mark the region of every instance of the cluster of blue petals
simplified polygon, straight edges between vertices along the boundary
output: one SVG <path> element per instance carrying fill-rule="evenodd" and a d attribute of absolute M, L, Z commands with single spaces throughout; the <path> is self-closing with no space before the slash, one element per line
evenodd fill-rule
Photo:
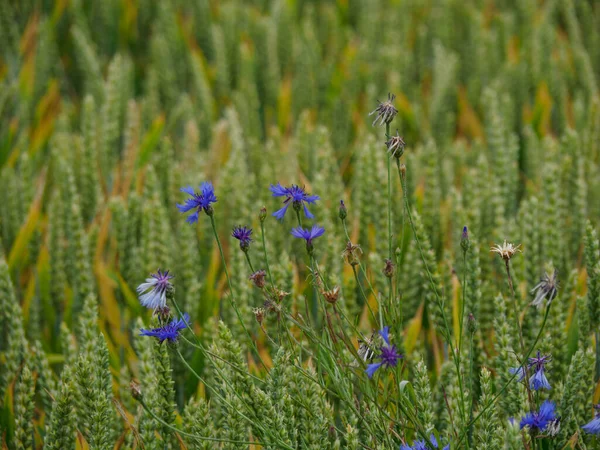
<path fill-rule="evenodd" d="M 140 335 L 145 336 L 156 337 L 161 343 L 166 340 L 172 342 L 176 342 L 179 336 L 179 332 L 187 327 L 187 325 L 190 321 L 190 317 L 186 312 L 182 317 L 178 319 L 174 319 L 169 323 L 160 327 L 149 330 L 143 329 L 140 330 Z"/>
<path fill-rule="evenodd" d="M 378 369 L 388 367 L 395 367 L 402 357 L 395 345 L 391 345 L 389 339 L 389 326 L 386 326 L 378 332 L 384 341 L 384 345 L 380 349 L 380 353 L 378 356 L 380 362 L 369 364 L 366 370 L 368 377 L 371 378 Z"/>
<path fill-rule="evenodd" d="M 307 205 L 314 203 L 321 198 L 316 195 L 310 195 L 306 193 L 305 189 L 297 185 L 293 185 L 290 187 L 285 187 L 278 183 L 275 185 L 271 185 L 270 189 L 274 197 L 285 197 L 284 206 L 273 214 L 273 216 L 282 221 L 289 206 L 295 203 L 302 206 L 304 211 L 305 216 L 309 219 L 313 219 L 314 215 L 308 210 Z"/>
<path fill-rule="evenodd" d="M 208 182 L 203 182 L 200 186 L 200 192 L 195 192 L 191 186 L 186 187 L 179 189 L 183 192 L 191 196 L 191 198 L 188 198 L 183 205 L 177 203 L 177 206 L 181 213 L 186 213 L 190 211 L 195 211 L 187 217 L 186 221 L 191 224 L 198 222 L 198 215 L 201 210 L 208 211 L 212 203 L 218 202 L 217 201 L 212 183 Z"/>
<path fill-rule="evenodd" d="M 520 428 L 522 429 L 527 426 L 533 429 L 536 429 L 540 431 L 544 431 L 550 423 L 556 420 L 555 403 L 547 400 L 540 406 L 539 411 L 533 411 L 525 415 L 520 422 Z"/>
<path fill-rule="evenodd" d="M 429 450 L 430 448 L 424 440 L 417 440 L 413 442 L 413 447 L 403 443 L 400 447 L 400 450 Z M 435 434 L 431 434 L 430 439 L 430 445 L 435 449 L 439 449 L 438 443 L 434 435 Z M 450 445 L 446 445 L 442 450 L 450 450 Z"/>

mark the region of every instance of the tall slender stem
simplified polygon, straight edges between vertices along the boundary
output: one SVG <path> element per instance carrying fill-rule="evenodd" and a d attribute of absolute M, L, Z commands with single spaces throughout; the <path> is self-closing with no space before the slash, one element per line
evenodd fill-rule
<path fill-rule="evenodd" d="M 518 331 L 521 354 L 525 354 L 525 347 L 521 325 L 520 320 L 520 314 L 517 303 L 517 299 L 510 270 L 509 258 L 504 259 L 509 285 L 511 290 L 513 311 L 515 323 Z M 531 409 L 534 409 L 534 403 L 529 381 L 529 373 L 527 361 L 527 357 L 521 362 L 521 366 L 525 374 L 525 384 Z"/>
<path fill-rule="evenodd" d="M 274 288 L 274 283 L 270 268 L 268 257 L 268 253 L 266 247 L 265 236 L 264 225 L 264 221 L 262 220 L 260 221 L 261 231 L 261 237 L 264 255 L 265 263 L 270 282 L 272 288 L 273 286 Z"/>
<path fill-rule="evenodd" d="M 238 308 L 234 295 L 234 291 L 229 274 L 223 250 L 216 228 L 216 224 L 214 218 L 214 213 L 208 217 L 210 217 L 212 229 L 218 246 L 221 258 L 229 288 L 229 299 L 231 307 L 233 308 L 239 321 L 247 336 L 252 347 L 259 359 L 262 365 L 266 368 L 266 366 L 256 346 L 256 345 L 249 332 Z M 222 312 L 222 302 L 220 298 L 220 313 Z M 222 314 L 219 315 L 222 317 Z"/>

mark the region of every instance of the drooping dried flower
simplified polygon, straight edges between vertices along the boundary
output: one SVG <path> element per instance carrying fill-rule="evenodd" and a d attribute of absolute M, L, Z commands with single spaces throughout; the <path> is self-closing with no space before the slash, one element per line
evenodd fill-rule
<path fill-rule="evenodd" d="M 558 273 L 556 268 L 551 275 L 546 272 L 537 285 L 532 289 L 531 293 L 535 293 L 535 297 L 531 304 L 535 306 L 539 309 L 546 305 L 550 304 L 557 294 L 558 290 Z"/>

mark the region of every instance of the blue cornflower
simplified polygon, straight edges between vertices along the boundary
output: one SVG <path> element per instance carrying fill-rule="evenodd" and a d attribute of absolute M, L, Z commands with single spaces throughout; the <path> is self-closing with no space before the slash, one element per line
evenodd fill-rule
<path fill-rule="evenodd" d="M 594 434 L 596 435 L 600 434 L 600 404 L 594 406 L 594 408 L 598 410 L 594 419 L 582 427 L 583 430 L 590 434 Z"/>
<path fill-rule="evenodd" d="M 555 408 L 555 404 L 547 399 L 540 407 L 539 412 L 533 411 L 529 413 L 521 419 L 520 426 L 521 430 L 528 425 L 531 429 L 535 428 L 541 431 L 545 430 L 549 424 L 556 420 Z"/>
<path fill-rule="evenodd" d="M 275 216 L 279 220 L 283 219 L 288 208 L 292 203 L 294 210 L 299 211 L 303 207 L 305 216 L 310 219 L 314 219 L 314 215 L 307 209 L 307 204 L 312 204 L 321 198 L 316 195 L 308 195 L 303 188 L 297 185 L 293 185 L 290 187 L 285 187 L 278 183 L 276 185 L 271 185 L 269 189 L 270 189 L 274 197 L 287 197 L 284 201 L 284 207 L 283 207 L 271 215 Z"/>
<path fill-rule="evenodd" d="M 305 239 L 308 253 L 312 254 L 313 250 L 313 246 L 312 241 L 318 237 L 322 236 L 325 232 L 324 228 L 318 225 L 313 225 L 311 229 L 306 229 L 299 227 L 293 228 L 291 232 L 292 235 L 298 238 Z"/>
<path fill-rule="evenodd" d="M 203 182 L 200 186 L 200 193 L 194 191 L 190 186 L 179 189 L 183 192 L 189 194 L 192 198 L 187 199 L 184 205 L 177 204 L 178 209 L 183 213 L 193 210 L 196 210 L 185 220 L 189 223 L 192 224 L 198 221 L 198 215 L 201 210 L 204 210 L 207 215 L 212 215 L 213 210 L 211 204 L 217 202 L 212 183 L 208 182 Z"/>
<path fill-rule="evenodd" d="M 378 369 L 382 367 L 395 367 L 399 359 L 403 357 L 398 351 L 395 345 L 391 345 L 389 339 L 389 326 L 385 326 L 379 333 L 383 339 L 385 344 L 380 349 L 381 354 L 377 357 L 381 360 L 381 362 L 369 364 L 366 370 L 368 377 L 371 378 Z"/>
<path fill-rule="evenodd" d="M 159 268 L 156 273 L 147 278 L 145 283 L 140 284 L 137 288 L 137 292 L 139 296 L 140 303 L 146 307 L 155 310 L 155 311 L 164 309 L 166 307 L 167 293 L 170 293 L 174 289 L 169 280 L 173 278 L 173 275 L 170 275 L 168 270 L 163 273 Z"/>
<path fill-rule="evenodd" d="M 251 237 L 252 233 L 252 229 L 245 226 L 237 226 L 233 228 L 232 236 L 239 241 L 241 250 L 245 252 L 248 251 L 250 244 L 253 240 Z"/>
<path fill-rule="evenodd" d="M 550 390 L 551 387 L 545 375 L 545 365 L 550 361 L 551 357 L 549 356 L 542 356 L 538 350 L 536 357 L 529 358 L 528 370 L 533 370 L 533 374 L 529 379 L 530 388 L 534 390 L 546 389 Z M 518 368 L 511 368 L 509 373 L 513 374 L 517 373 L 520 381 L 522 381 L 525 376 L 525 371 L 522 366 Z"/>
<path fill-rule="evenodd" d="M 400 450 L 429 450 L 427 443 L 423 440 L 415 440 L 412 447 L 406 444 L 401 444 Z M 433 433 L 432 433 L 430 437 L 430 442 L 431 446 L 435 449 L 439 449 L 438 443 Z M 442 450 L 450 450 L 450 445 L 446 445 Z"/>
<path fill-rule="evenodd" d="M 179 331 L 186 328 L 190 320 L 190 316 L 186 313 L 179 319 L 174 319 L 169 323 L 161 327 L 155 328 L 150 330 L 140 329 L 140 335 L 147 336 L 156 337 L 161 343 L 166 340 L 172 342 L 176 342 L 179 336 Z"/>

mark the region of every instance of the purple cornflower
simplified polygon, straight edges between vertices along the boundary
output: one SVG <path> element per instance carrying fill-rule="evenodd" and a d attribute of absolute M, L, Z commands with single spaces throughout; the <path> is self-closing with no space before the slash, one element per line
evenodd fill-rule
<path fill-rule="evenodd" d="M 423 440 L 415 440 L 412 447 L 406 444 L 401 444 L 400 450 L 428 450 L 427 443 Z M 434 434 L 432 433 L 430 437 L 430 442 L 431 446 L 435 449 L 439 449 L 438 443 L 436 439 Z M 450 445 L 446 445 L 442 450 L 450 450 Z"/>
<path fill-rule="evenodd" d="M 527 367 L 528 370 L 533 370 L 533 374 L 529 379 L 530 388 L 534 390 L 546 389 L 550 390 L 551 387 L 545 375 L 545 367 L 552 357 L 548 356 L 542 356 L 538 350 L 536 357 L 529 358 L 529 361 Z M 518 374 L 519 381 L 522 381 L 525 376 L 525 371 L 522 366 L 517 368 L 510 368 L 510 374 Z"/>
<path fill-rule="evenodd" d="M 192 214 L 187 217 L 186 221 L 191 224 L 192 224 L 198 221 L 198 215 L 201 210 L 204 210 L 207 215 L 212 215 L 213 212 L 211 204 L 217 202 L 212 183 L 208 182 L 203 182 L 200 186 L 200 192 L 195 192 L 191 186 L 188 186 L 180 189 L 181 191 L 190 195 L 191 197 L 186 200 L 185 204 L 176 204 L 181 213 L 185 213 L 194 210 Z"/>
<path fill-rule="evenodd" d="M 400 359 L 403 357 L 398 351 L 395 345 L 391 345 L 389 339 L 389 326 L 385 326 L 379 333 L 383 340 L 385 345 L 381 346 L 379 358 L 381 362 L 369 364 L 366 370 L 368 377 L 371 378 L 378 369 L 382 367 L 395 367 Z"/>
<path fill-rule="evenodd" d="M 269 189 L 273 192 L 273 197 L 286 197 L 283 203 L 286 205 L 271 215 L 275 216 L 279 220 L 283 219 L 288 208 L 291 204 L 298 213 L 303 206 L 305 216 L 310 219 L 314 219 L 314 215 L 308 210 L 307 205 L 312 204 L 321 198 L 316 195 L 308 195 L 303 188 L 297 185 L 293 185 L 290 187 L 285 187 L 278 183 L 276 185 L 271 185 Z"/>
<path fill-rule="evenodd" d="M 232 236 L 239 241 L 240 249 L 245 252 L 247 252 L 250 246 L 250 244 L 253 240 L 251 237 L 252 233 L 252 229 L 245 226 L 237 226 L 233 228 Z"/>
<path fill-rule="evenodd" d="M 167 294 L 174 289 L 169 280 L 174 277 L 168 271 L 162 272 L 159 268 L 156 273 L 147 278 L 145 283 L 140 284 L 136 289 L 139 296 L 140 303 L 146 307 L 155 310 L 160 310 L 166 307 Z"/>
<path fill-rule="evenodd" d="M 600 404 L 594 406 L 594 408 L 598 411 L 595 416 L 590 422 L 583 426 L 582 427 L 583 430 L 590 434 L 594 434 L 596 435 L 600 434 Z"/>
<path fill-rule="evenodd" d="M 291 232 L 292 235 L 298 238 L 305 239 L 306 243 L 307 252 L 312 255 L 314 249 L 312 241 L 318 237 L 322 236 L 325 232 L 324 228 L 318 225 L 313 225 L 311 229 L 306 229 L 299 227 L 293 228 Z"/>
<path fill-rule="evenodd" d="M 147 336 L 156 337 L 161 343 L 167 340 L 171 342 L 176 342 L 179 336 L 180 330 L 185 329 L 190 320 L 190 316 L 185 312 L 182 317 L 178 319 L 173 319 L 170 323 L 166 324 L 161 327 L 155 328 L 150 330 L 140 329 L 140 335 Z"/>
<path fill-rule="evenodd" d="M 555 404 L 547 399 L 540 407 L 539 412 L 533 411 L 531 412 L 521 419 L 520 426 L 521 430 L 522 429 L 527 426 L 538 429 L 540 431 L 544 431 L 548 425 L 555 421 L 556 417 L 555 408 Z"/>

